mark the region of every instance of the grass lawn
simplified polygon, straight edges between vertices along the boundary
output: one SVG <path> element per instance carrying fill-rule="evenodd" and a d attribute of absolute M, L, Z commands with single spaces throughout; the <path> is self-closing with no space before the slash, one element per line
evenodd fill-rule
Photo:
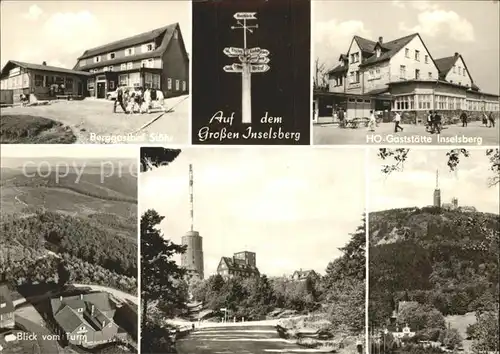
<path fill-rule="evenodd" d="M 70 144 L 76 142 L 76 137 L 72 132 L 71 128 L 53 120 L 37 116 L 23 115 L 2 115 L 0 121 L 0 143 L 5 144 Z"/>

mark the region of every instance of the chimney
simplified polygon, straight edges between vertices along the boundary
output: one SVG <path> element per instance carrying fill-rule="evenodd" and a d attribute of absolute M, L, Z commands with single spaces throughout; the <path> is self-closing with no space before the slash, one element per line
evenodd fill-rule
<path fill-rule="evenodd" d="M 383 38 L 384 37 L 380 36 L 378 41 L 381 43 L 383 43 Z"/>
<path fill-rule="evenodd" d="M 91 305 L 91 316 L 95 315 L 94 314 L 94 310 L 95 306 L 93 305 Z"/>
<path fill-rule="evenodd" d="M 455 52 L 454 56 L 457 57 L 459 56 L 459 53 L 457 52 Z"/>
<path fill-rule="evenodd" d="M 42 64 L 44 66 L 46 66 L 47 65 L 46 61 L 43 61 Z"/>

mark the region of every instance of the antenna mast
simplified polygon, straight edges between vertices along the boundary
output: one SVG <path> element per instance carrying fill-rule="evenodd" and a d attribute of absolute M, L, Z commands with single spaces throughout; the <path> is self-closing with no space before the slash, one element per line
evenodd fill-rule
<path fill-rule="evenodd" d="M 190 203 L 190 215 L 191 227 L 191 231 L 195 230 L 194 229 L 194 214 L 193 191 L 193 171 L 192 164 L 190 164 L 189 167 L 189 183 Z"/>
<path fill-rule="evenodd" d="M 439 172 L 440 171 L 436 170 L 436 189 L 439 189 Z"/>

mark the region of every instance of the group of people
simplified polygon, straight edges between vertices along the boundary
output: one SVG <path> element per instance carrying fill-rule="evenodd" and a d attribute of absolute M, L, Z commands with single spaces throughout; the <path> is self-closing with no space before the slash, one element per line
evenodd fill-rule
<path fill-rule="evenodd" d="M 162 91 L 154 88 L 148 88 L 145 90 L 142 88 L 138 89 L 137 91 L 131 88 L 128 88 L 124 85 L 119 85 L 117 89 L 117 96 L 115 102 L 114 101 L 113 113 L 116 113 L 116 109 L 118 105 L 122 108 L 123 112 L 127 114 L 142 113 L 150 113 L 150 110 L 158 108 L 165 111 L 164 105 L 164 96 Z"/>
<path fill-rule="evenodd" d="M 492 111 L 491 110 L 488 114 L 485 110 L 482 115 L 482 124 L 486 127 L 495 127 L 495 118 Z M 468 125 L 468 117 L 466 112 L 464 111 L 463 110 L 460 116 L 460 120 L 462 121 L 462 127 L 467 127 Z"/>
<path fill-rule="evenodd" d="M 440 114 L 438 114 L 438 112 L 434 110 L 435 111 L 430 110 L 427 116 L 427 121 L 426 130 L 431 133 L 435 133 L 440 134 L 442 125 L 442 118 Z"/>

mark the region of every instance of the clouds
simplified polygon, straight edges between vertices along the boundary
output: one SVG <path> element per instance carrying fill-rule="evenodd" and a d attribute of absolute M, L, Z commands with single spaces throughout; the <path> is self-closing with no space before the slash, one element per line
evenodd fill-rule
<path fill-rule="evenodd" d="M 30 6 L 27 12 L 22 14 L 22 17 L 26 19 L 31 21 L 35 21 L 39 19 L 43 14 L 44 13 L 43 11 L 38 5 L 34 4 Z"/>
<path fill-rule="evenodd" d="M 449 38 L 458 42 L 471 42 L 475 40 L 474 27 L 466 18 L 462 17 L 455 11 L 441 9 L 439 6 L 428 1 L 413 1 L 408 3 L 404 3 L 400 1 L 392 1 L 394 6 L 402 8 L 410 7 L 415 10 L 419 11 L 417 18 L 417 24 L 413 25 L 408 25 L 404 22 L 399 22 L 399 29 L 405 32 L 412 33 L 416 32 L 429 37 L 435 37 L 447 35 Z"/>

